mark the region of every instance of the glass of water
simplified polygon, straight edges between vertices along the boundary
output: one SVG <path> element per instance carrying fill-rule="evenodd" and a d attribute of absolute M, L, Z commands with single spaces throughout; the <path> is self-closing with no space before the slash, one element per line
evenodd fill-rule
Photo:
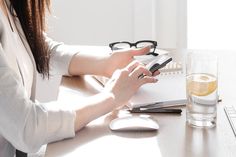
<path fill-rule="evenodd" d="M 186 66 L 186 92 L 187 96 L 186 115 L 186 120 L 188 124 L 195 127 L 206 128 L 210 128 L 215 126 L 216 122 L 217 110 L 216 105 L 218 102 L 218 95 L 217 91 L 218 87 L 218 61 L 217 56 L 211 53 L 205 52 L 192 52 L 187 55 Z"/>

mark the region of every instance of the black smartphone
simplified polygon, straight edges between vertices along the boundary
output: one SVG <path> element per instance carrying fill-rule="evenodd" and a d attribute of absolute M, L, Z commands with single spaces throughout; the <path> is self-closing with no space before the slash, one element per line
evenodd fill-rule
<path fill-rule="evenodd" d="M 158 70 L 162 68 L 171 61 L 172 61 L 172 58 L 170 56 L 166 55 L 158 55 L 155 59 L 146 65 L 147 69 L 149 69 L 150 73 L 151 71 L 153 75 L 157 70 Z"/>

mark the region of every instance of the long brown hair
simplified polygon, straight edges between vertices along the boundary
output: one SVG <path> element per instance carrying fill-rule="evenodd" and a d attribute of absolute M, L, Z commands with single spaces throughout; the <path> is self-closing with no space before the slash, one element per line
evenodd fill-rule
<path fill-rule="evenodd" d="M 12 8 L 14 9 L 20 22 L 32 52 L 36 63 L 36 67 L 39 73 L 40 73 L 44 76 L 49 77 L 49 62 L 50 56 L 47 45 L 46 45 L 43 34 L 45 30 L 45 17 L 46 9 L 48 9 L 49 11 L 50 0 L 10 0 Z"/>

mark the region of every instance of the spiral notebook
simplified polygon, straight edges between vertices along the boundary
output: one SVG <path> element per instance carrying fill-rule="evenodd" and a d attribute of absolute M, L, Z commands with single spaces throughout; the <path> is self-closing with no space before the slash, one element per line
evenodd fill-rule
<path fill-rule="evenodd" d="M 147 84 L 143 85 L 131 99 L 129 102 L 128 107 L 133 108 L 144 106 L 148 106 L 157 108 L 160 107 L 167 107 L 181 105 L 185 105 L 187 101 L 186 97 L 185 76 L 182 63 L 180 62 L 172 61 L 163 68 L 161 70 L 160 68 L 161 74 L 157 76 L 158 82 L 153 84 Z M 95 76 L 95 77 L 98 81 L 104 85 L 108 79 L 107 78 Z"/>

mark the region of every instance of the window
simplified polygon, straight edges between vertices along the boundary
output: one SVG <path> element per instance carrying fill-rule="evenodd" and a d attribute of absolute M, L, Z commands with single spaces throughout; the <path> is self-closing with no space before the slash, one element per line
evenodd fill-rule
<path fill-rule="evenodd" d="M 190 49 L 202 49 L 235 50 L 236 48 L 236 10 L 235 8 L 236 4 L 236 0 L 188 0 L 187 5 L 187 47 Z"/>

